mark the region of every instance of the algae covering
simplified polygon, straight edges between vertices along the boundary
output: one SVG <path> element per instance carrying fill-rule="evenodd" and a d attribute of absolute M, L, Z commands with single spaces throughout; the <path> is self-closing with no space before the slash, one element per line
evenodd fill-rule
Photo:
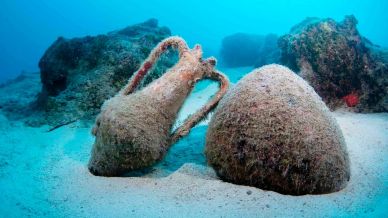
<path fill-rule="evenodd" d="M 284 64 L 300 74 L 300 76 L 309 82 L 309 83 L 322 98 L 331 109 L 337 109 L 345 104 L 349 107 L 353 107 L 356 112 L 388 112 L 388 62 L 386 58 L 388 51 L 374 44 L 360 34 L 357 28 L 357 20 L 353 15 L 345 17 L 343 21 L 338 22 L 330 18 L 326 19 L 308 18 L 293 27 L 290 32 L 279 39 L 279 46 L 282 50 L 280 63 Z"/>

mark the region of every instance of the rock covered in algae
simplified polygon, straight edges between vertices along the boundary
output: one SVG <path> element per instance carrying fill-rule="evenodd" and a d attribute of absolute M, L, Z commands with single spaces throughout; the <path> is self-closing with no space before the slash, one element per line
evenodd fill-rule
<path fill-rule="evenodd" d="M 221 101 L 209 124 L 208 132 L 206 138 L 206 147 L 205 151 L 208 162 L 223 180 L 238 184 L 248 185 L 293 195 L 329 193 L 343 189 L 350 177 L 349 161 L 345 142 L 341 131 L 338 125 L 321 99 L 305 81 L 287 68 L 279 65 L 267 65 L 252 72 L 239 81 L 237 85 L 230 90 Z"/>
<path fill-rule="evenodd" d="M 70 120 L 79 119 L 93 120 L 100 111 L 101 106 L 105 100 L 115 95 L 127 82 L 156 44 L 171 35 L 170 30 L 166 27 L 159 27 L 157 19 L 151 19 L 146 22 L 130 26 L 123 29 L 96 36 L 88 36 L 80 38 L 67 39 L 60 37 L 49 47 L 41 59 L 39 63 L 42 84 L 43 84 L 41 93 L 37 103 L 38 107 L 43 113 L 41 122 L 56 125 Z M 176 61 L 176 57 L 172 53 L 165 55 L 145 80 L 144 85 L 157 78 L 168 68 L 172 66 Z"/>
<path fill-rule="evenodd" d="M 308 18 L 303 21 L 292 28 L 289 34 L 282 36 L 279 40 L 279 45 L 281 49 L 281 63 L 300 73 L 300 76 L 308 81 L 315 90 L 323 99 L 331 109 L 339 108 L 345 104 L 350 107 L 354 107 L 355 111 L 366 112 L 381 112 L 388 111 L 388 62 L 385 57 L 388 51 L 373 44 L 359 33 L 357 29 L 357 19 L 353 16 L 346 16 L 342 22 L 337 22 L 332 19 L 328 19 Z"/>
<path fill-rule="evenodd" d="M 224 65 L 228 67 L 232 67 L 253 66 L 258 67 L 262 66 L 266 64 L 277 63 L 279 62 L 280 54 L 280 50 L 277 44 L 278 36 L 274 34 L 261 35 L 242 33 L 236 33 L 223 38 L 221 47 L 220 52 L 221 60 Z"/>

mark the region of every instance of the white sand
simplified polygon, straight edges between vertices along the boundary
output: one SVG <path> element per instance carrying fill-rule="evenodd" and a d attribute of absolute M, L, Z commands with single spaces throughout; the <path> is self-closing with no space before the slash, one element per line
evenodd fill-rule
<path fill-rule="evenodd" d="M 314 217 L 331 217 L 335 216 L 346 217 L 385 217 L 388 213 L 388 113 L 372 114 L 357 114 L 339 111 L 334 113 L 345 135 L 351 161 L 351 180 L 345 189 L 336 193 L 321 195 L 289 196 L 270 191 L 264 191 L 254 187 L 240 186 L 220 181 L 211 168 L 206 166 L 203 151 L 206 128 L 206 122 L 193 129 L 189 136 L 183 139 L 171 149 L 165 160 L 143 177 L 106 178 L 93 176 L 89 173 L 86 166 L 94 139 L 90 133 L 90 127 L 84 128 L 78 122 L 47 133 L 48 127 L 34 128 L 26 127 L 19 122 L 11 122 L 0 112 L 0 216 L 15 217 L 37 216 L 58 217 L 266 217 L 270 216 L 283 217 L 295 216 Z M 182 122 L 184 118 L 206 102 L 210 94 L 216 91 L 217 87 L 213 84 L 206 89 L 193 94 L 183 108 L 179 118 Z"/>

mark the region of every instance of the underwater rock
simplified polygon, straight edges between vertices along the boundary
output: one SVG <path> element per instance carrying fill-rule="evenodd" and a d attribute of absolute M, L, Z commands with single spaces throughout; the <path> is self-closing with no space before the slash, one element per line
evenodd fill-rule
<path fill-rule="evenodd" d="M 321 99 L 305 81 L 287 68 L 279 65 L 267 65 L 250 73 L 240 80 L 235 87 L 229 90 L 218 106 L 209 124 L 206 140 L 206 147 L 205 152 L 208 162 L 222 179 L 233 183 L 253 186 L 282 193 L 295 195 L 328 193 L 340 190 L 345 187 L 350 176 L 349 160 L 345 142 L 341 130 L 329 110 Z"/>
<path fill-rule="evenodd" d="M 41 59 L 39 63 L 43 87 L 37 103 L 40 109 L 44 111 L 43 123 L 54 125 L 76 119 L 93 119 L 99 112 L 103 102 L 117 93 L 127 82 L 132 75 L 139 67 L 141 63 L 148 55 L 155 45 L 171 34 L 167 27 L 159 27 L 156 19 L 152 19 L 145 22 L 103 35 L 93 36 L 88 36 L 81 38 L 67 39 L 60 37 L 50 46 Z M 141 87 L 159 77 L 164 71 L 175 63 L 176 59 L 176 53 L 168 53 L 161 58 L 161 60 L 139 87 Z"/>
<path fill-rule="evenodd" d="M 332 110 L 345 104 L 349 107 L 355 107 L 354 110 L 361 112 L 381 112 L 388 111 L 388 71 L 387 50 L 378 47 L 365 38 L 360 35 L 356 27 L 357 21 L 354 16 L 346 16 L 342 22 L 337 22 L 332 19 L 328 19 L 308 18 L 292 28 L 289 34 L 282 36 L 279 40 L 279 46 L 281 49 L 281 63 L 286 65 L 295 71 L 299 72 L 300 76 L 307 80 L 310 84 L 329 106 Z M 350 103 L 349 99 L 354 99 Z"/>
<path fill-rule="evenodd" d="M 280 55 L 280 51 L 277 44 L 278 37 L 274 34 L 262 35 L 258 35 L 242 33 L 238 33 L 225 37 L 222 42 L 220 53 L 222 63 L 227 67 L 235 67 L 252 66 L 259 67 L 265 65 L 265 64 L 278 63 Z"/>
<path fill-rule="evenodd" d="M 0 85 L 0 109 L 3 114 L 10 120 L 21 120 L 27 117 L 31 117 L 37 115 L 31 111 L 31 107 L 35 102 L 38 94 L 41 88 L 40 78 L 38 72 L 30 73 L 23 72 L 14 79 Z M 34 123 L 29 123 L 30 126 L 35 126 Z"/>
<path fill-rule="evenodd" d="M 123 88 L 117 95 L 105 102 L 93 129 L 93 133 L 96 137 L 88 167 L 92 174 L 102 176 L 118 176 L 131 171 L 150 167 L 165 156 L 169 147 L 182 137 L 188 134 L 191 128 L 201 121 L 214 108 L 225 93 L 228 87 L 228 80 L 214 69 L 215 62 L 213 58 L 202 60 L 202 48 L 198 45 L 190 50 L 185 41 L 178 37 L 169 37 L 158 44 L 136 73 L 128 85 Z M 189 117 L 182 125 L 172 132 L 172 128 L 179 110 L 190 93 L 196 82 L 206 78 L 220 82 L 220 89 L 211 100 L 198 111 Z M 157 60 L 170 46 L 179 51 L 179 61 L 161 77 L 137 92 L 136 89 L 142 79 Z"/>

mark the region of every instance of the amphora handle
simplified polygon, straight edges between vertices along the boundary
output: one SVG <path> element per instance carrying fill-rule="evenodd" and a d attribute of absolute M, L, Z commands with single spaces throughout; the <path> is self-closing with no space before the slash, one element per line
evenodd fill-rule
<path fill-rule="evenodd" d="M 191 128 L 193 127 L 206 117 L 206 115 L 212 111 L 214 109 L 225 94 L 228 89 L 229 85 L 229 81 L 227 77 L 219 71 L 214 70 L 209 73 L 205 75 L 206 76 L 202 79 L 208 79 L 213 80 L 219 82 L 219 89 L 218 91 L 213 98 L 200 109 L 196 112 L 187 118 L 184 123 L 173 132 L 171 136 L 171 144 L 173 144 L 178 141 L 181 137 L 185 136 L 189 133 Z"/>
<path fill-rule="evenodd" d="M 152 67 L 157 61 L 160 56 L 170 47 L 172 47 L 178 50 L 179 54 L 179 58 L 181 58 L 184 52 L 189 51 L 189 49 L 186 43 L 182 38 L 175 36 L 174 37 L 170 37 L 166 39 L 161 42 L 153 49 L 148 57 L 142 64 L 140 68 L 135 72 L 133 77 L 130 80 L 126 87 L 125 86 L 121 94 L 126 95 L 130 94 L 135 91 L 137 87 L 146 74 L 147 74 Z"/>

